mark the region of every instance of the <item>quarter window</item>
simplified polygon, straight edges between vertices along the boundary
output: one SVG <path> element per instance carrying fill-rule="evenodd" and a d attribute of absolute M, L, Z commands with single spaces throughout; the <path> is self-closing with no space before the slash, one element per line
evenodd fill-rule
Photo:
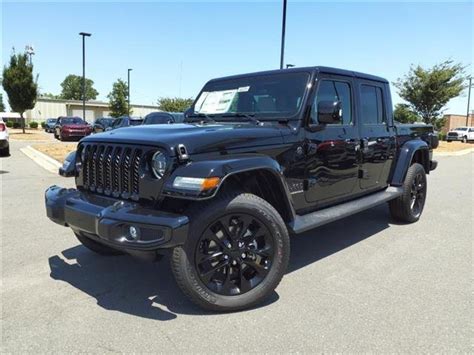
<path fill-rule="evenodd" d="M 317 118 L 318 114 L 317 111 L 318 103 L 322 101 L 340 101 L 342 105 L 342 117 L 341 124 L 349 124 L 352 122 L 351 101 L 351 89 L 349 84 L 345 82 L 336 81 L 330 80 L 321 80 L 316 97 L 312 108 L 311 117 L 313 123 L 317 123 Z"/>
<path fill-rule="evenodd" d="M 383 97 L 381 88 L 379 87 L 368 85 L 361 85 L 361 104 L 362 122 L 367 125 L 374 124 L 383 124 L 385 121 L 385 117 L 383 107 Z"/>

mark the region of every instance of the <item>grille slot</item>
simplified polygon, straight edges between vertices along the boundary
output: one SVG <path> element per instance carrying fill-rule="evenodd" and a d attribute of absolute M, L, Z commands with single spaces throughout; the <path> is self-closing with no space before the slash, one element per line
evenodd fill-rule
<path fill-rule="evenodd" d="M 82 166 L 83 187 L 93 192 L 119 198 L 138 200 L 139 196 L 140 168 L 142 160 L 143 151 L 137 148 L 120 146 L 99 144 L 88 144 L 80 147 L 80 151 L 84 150 Z"/>

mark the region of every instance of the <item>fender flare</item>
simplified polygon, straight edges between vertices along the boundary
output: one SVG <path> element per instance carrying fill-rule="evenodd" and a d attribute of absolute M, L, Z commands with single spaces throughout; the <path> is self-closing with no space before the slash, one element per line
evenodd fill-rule
<path fill-rule="evenodd" d="M 397 162 L 393 171 L 391 181 L 391 185 L 396 186 L 402 186 L 407 172 L 415 155 L 419 151 L 421 151 L 423 155 L 422 164 L 428 174 L 429 173 L 430 167 L 430 149 L 427 143 L 420 139 L 418 140 L 411 140 L 403 144 L 399 149 Z"/>
<path fill-rule="evenodd" d="M 279 195 L 284 205 L 290 219 L 294 218 L 295 214 L 291 200 L 291 195 L 283 175 L 283 169 L 277 161 L 265 155 L 251 154 L 253 155 L 244 154 L 246 155 L 221 156 L 211 160 L 197 161 L 193 161 L 185 165 L 179 166 L 174 170 L 166 180 L 161 193 L 163 197 L 168 197 L 199 201 L 211 199 L 216 196 L 229 177 L 242 173 L 252 171 L 263 171 L 270 174 L 273 177 L 279 191 Z M 212 190 L 205 192 L 184 191 L 173 187 L 173 182 L 177 176 L 202 178 L 213 177 L 219 177 L 220 181 L 217 187 Z"/>

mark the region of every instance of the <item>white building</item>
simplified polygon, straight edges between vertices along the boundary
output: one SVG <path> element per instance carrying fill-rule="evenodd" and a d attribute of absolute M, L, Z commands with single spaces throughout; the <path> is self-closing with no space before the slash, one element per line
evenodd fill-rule
<path fill-rule="evenodd" d="M 83 110 L 82 101 L 55 99 L 42 97 L 37 99 L 35 107 L 31 110 L 26 111 L 24 116 L 27 122 L 34 121 L 40 122 L 50 118 L 56 118 L 60 116 L 74 116 L 83 117 Z M 110 113 L 108 106 L 108 103 L 100 101 L 86 101 L 86 106 L 85 117 L 88 122 L 91 122 L 100 117 L 108 117 Z M 132 112 L 132 116 L 139 116 L 143 117 L 149 113 L 152 112 L 160 111 L 157 106 L 131 104 Z"/>

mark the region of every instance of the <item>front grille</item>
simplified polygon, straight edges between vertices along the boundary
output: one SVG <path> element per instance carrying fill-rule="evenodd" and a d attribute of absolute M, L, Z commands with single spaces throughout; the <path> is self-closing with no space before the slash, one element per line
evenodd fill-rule
<path fill-rule="evenodd" d="M 449 131 L 448 136 L 452 137 L 456 137 L 459 135 L 455 132 L 450 132 Z"/>
<path fill-rule="evenodd" d="M 139 196 L 139 180 L 141 163 L 143 155 L 143 150 L 139 148 L 104 144 L 86 144 L 79 147 L 78 154 L 79 157 L 83 156 L 82 166 L 83 188 L 101 194 L 126 199 L 138 200 Z"/>

